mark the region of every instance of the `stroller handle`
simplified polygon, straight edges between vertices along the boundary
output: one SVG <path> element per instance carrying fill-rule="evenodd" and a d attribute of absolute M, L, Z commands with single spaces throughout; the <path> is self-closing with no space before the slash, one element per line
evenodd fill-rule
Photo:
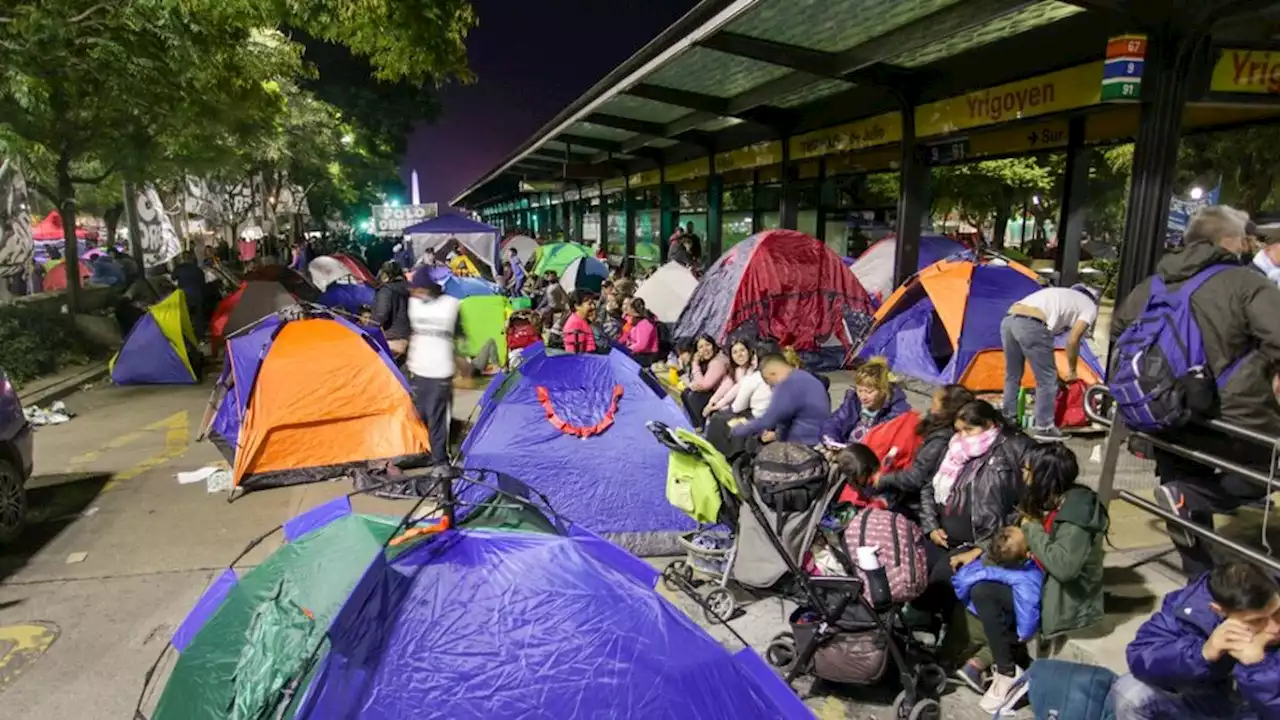
<path fill-rule="evenodd" d="M 646 427 L 654 436 L 657 441 L 671 450 L 687 454 L 694 454 L 694 449 L 674 435 L 674 431 L 664 423 L 654 420 L 646 421 Z"/>

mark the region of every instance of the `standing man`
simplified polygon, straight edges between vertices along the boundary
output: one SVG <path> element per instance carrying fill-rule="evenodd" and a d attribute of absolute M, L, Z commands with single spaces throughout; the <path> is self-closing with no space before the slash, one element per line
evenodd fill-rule
<path fill-rule="evenodd" d="M 410 297 L 410 288 L 403 269 L 396 261 L 386 261 L 379 272 L 380 287 L 376 290 L 372 322 L 382 329 L 389 348 L 394 359 L 399 362 L 403 359 L 409 347 L 410 335 L 410 321 L 408 313 L 408 304 Z"/>
<path fill-rule="evenodd" d="M 455 338 L 460 334 L 459 315 L 459 300 L 443 293 L 441 287 L 422 275 L 423 281 L 413 289 L 408 301 L 408 316 L 411 329 L 405 366 L 410 374 L 415 406 L 428 430 L 432 460 L 437 463 L 447 463 L 451 420 L 450 411 L 455 370 Z"/>
<path fill-rule="evenodd" d="M 1076 379 L 1081 346 L 1097 319 L 1097 296 L 1081 283 L 1068 288 L 1048 287 L 1037 291 L 1011 306 L 1000 327 L 1005 361 L 1005 378 L 1003 400 L 1003 413 L 1012 422 L 1016 420 L 1017 400 L 1025 367 L 1029 362 L 1035 382 L 1034 418 L 1030 435 L 1040 442 L 1062 441 L 1063 436 L 1053 420 L 1059 378 L 1056 362 L 1055 338 L 1060 334 L 1069 331 L 1066 349 L 1068 383 Z"/>

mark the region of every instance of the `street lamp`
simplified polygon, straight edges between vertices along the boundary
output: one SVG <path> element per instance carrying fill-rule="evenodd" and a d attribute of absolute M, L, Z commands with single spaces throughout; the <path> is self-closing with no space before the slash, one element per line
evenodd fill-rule
<path fill-rule="evenodd" d="M 1189 195 L 1192 200 L 1199 200 L 1203 198 L 1204 194 L 1204 189 L 1198 186 L 1195 186 L 1190 189 Z"/>

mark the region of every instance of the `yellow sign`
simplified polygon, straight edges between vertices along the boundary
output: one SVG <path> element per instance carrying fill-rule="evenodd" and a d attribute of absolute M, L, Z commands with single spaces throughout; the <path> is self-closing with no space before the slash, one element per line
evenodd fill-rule
<path fill-rule="evenodd" d="M 902 134 L 901 116 L 897 113 L 888 113 L 827 129 L 815 131 L 790 138 L 791 160 L 800 160 L 828 154 L 862 149 L 878 145 L 901 142 Z"/>
<path fill-rule="evenodd" d="M 1099 104 L 1103 66 L 1100 62 L 1076 67 L 959 96 L 921 106 L 916 109 L 916 133 L 921 137 L 947 134 L 972 128 L 1069 110 Z"/>
<path fill-rule="evenodd" d="M 558 191 L 562 189 L 563 183 L 556 181 L 520 181 L 520 191 L 529 193 L 548 192 Z"/>
<path fill-rule="evenodd" d="M 901 152 L 899 148 L 880 148 L 864 152 L 847 154 L 828 159 L 826 163 L 826 173 L 828 177 L 847 174 L 857 174 L 881 172 L 896 169 L 899 165 L 901 157 Z"/>
<path fill-rule="evenodd" d="M 675 165 L 666 168 L 665 175 L 666 182 L 679 182 L 685 180 L 696 178 L 703 177 L 709 174 L 709 158 L 698 159 Z"/>
<path fill-rule="evenodd" d="M 1021 154 L 1048 149 L 1065 147 L 1068 143 L 1068 121 L 1061 120 L 997 129 L 972 135 L 970 139 L 969 154 L 973 156 L 987 156 L 1011 154 Z"/>
<path fill-rule="evenodd" d="M 604 180 L 602 183 L 602 187 L 605 192 L 609 192 L 623 189 L 625 185 L 625 179 L 621 177 L 617 177 Z"/>
<path fill-rule="evenodd" d="M 633 188 L 652 186 L 660 184 L 661 180 L 661 175 L 659 170 L 654 169 L 632 174 L 629 179 L 629 185 Z"/>
<path fill-rule="evenodd" d="M 1210 87 L 1211 91 L 1216 92 L 1263 94 L 1280 94 L 1280 52 L 1271 52 L 1255 50 L 1236 50 L 1228 49 L 1223 51 L 1214 68 Z"/>
<path fill-rule="evenodd" d="M 748 169 L 776 164 L 782 161 L 782 146 L 780 141 L 765 141 L 734 150 L 718 153 L 715 158 L 717 174 L 739 169 Z"/>

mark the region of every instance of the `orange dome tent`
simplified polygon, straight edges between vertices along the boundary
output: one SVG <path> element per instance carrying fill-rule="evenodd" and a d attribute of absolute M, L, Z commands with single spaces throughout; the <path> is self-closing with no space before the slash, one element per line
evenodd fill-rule
<path fill-rule="evenodd" d="M 381 338 L 340 317 L 326 314 L 287 321 L 273 315 L 227 340 L 227 359 L 211 405 L 215 410 L 206 424 L 204 436 L 210 438 L 234 465 L 234 485 L 248 489 L 292 484 L 327 477 L 312 470 L 423 454 L 429 451 L 427 430 L 415 411 L 407 384 L 394 365 Z"/>

